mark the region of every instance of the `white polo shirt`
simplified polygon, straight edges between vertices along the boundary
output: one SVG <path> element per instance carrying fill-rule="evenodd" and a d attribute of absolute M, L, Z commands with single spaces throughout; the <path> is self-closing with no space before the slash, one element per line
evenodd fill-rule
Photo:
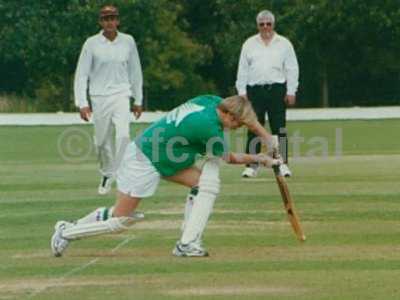
<path fill-rule="evenodd" d="M 74 88 L 75 102 L 76 106 L 82 108 L 88 106 L 87 93 L 88 83 L 90 96 L 108 96 L 120 93 L 126 96 L 130 96 L 134 97 L 136 105 L 142 105 L 143 94 L 142 89 L 143 81 L 141 65 L 135 41 L 131 35 L 118 32 L 116 38 L 112 41 L 108 40 L 101 32 L 87 39 L 83 46 L 79 59 L 75 75 Z"/>
<path fill-rule="evenodd" d="M 295 52 L 291 42 L 286 38 L 276 33 L 268 45 L 263 42 L 260 34 L 257 34 L 247 39 L 243 45 L 240 56 L 237 76 L 236 87 L 239 95 L 246 95 L 246 85 L 258 85 L 278 83 L 282 83 L 286 82 L 287 90 L 287 95 L 295 95 L 298 86 L 299 70 L 298 64 Z"/>

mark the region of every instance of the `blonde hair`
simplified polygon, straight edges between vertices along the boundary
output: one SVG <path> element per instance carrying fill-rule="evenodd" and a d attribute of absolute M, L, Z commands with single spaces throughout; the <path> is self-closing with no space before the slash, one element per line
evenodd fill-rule
<path fill-rule="evenodd" d="M 222 100 L 218 107 L 221 111 L 232 114 L 235 118 L 245 125 L 250 124 L 256 121 L 257 119 L 256 115 L 251 104 L 249 100 L 241 96 L 236 95 L 232 96 L 226 98 Z"/>

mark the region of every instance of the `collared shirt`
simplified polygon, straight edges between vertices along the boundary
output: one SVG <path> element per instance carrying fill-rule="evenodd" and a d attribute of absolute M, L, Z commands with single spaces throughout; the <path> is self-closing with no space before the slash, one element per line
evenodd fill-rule
<path fill-rule="evenodd" d="M 287 95 L 295 95 L 298 85 L 299 69 L 295 51 L 290 41 L 284 37 L 275 33 L 268 45 L 263 42 L 260 34 L 254 35 L 246 40 L 242 47 L 239 63 L 236 85 L 239 95 L 246 95 L 246 85 L 258 85 L 278 83 L 282 83 L 286 82 L 287 90 Z"/>
<path fill-rule="evenodd" d="M 141 105 L 143 97 L 142 90 L 143 81 L 140 61 L 135 41 L 131 35 L 118 32 L 116 38 L 112 41 L 108 40 L 101 32 L 87 39 L 83 46 L 79 59 L 75 75 L 74 87 L 75 103 L 80 108 L 88 106 L 87 94 L 88 84 L 89 82 L 89 94 L 92 96 L 107 96 L 119 93 L 128 96 L 134 97 L 135 101 L 135 105 Z"/>

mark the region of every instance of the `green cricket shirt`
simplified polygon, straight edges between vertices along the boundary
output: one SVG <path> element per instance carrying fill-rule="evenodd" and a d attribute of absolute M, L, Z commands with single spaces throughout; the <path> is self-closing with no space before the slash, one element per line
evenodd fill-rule
<path fill-rule="evenodd" d="M 221 103 L 222 98 L 211 95 L 202 95 L 194 98 L 179 106 L 170 112 L 164 117 L 150 126 L 140 135 L 135 139 L 135 143 L 152 163 L 162 176 L 171 176 L 176 174 L 176 173 L 193 165 L 199 155 L 209 154 L 215 156 L 221 156 L 227 152 L 226 144 L 224 141 L 224 133 L 222 124 L 217 113 L 217 106 Z"/>

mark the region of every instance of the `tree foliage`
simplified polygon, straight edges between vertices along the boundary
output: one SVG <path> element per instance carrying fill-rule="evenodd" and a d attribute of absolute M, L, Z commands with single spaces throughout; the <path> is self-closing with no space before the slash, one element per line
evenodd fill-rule
<path fill-rule="evenodd" d="M 310 1 L 297 1 L 296 6 L 292 7 L 288 14 L 294 25 L 292 28 L 297 38 L 303 76 L 311 81 L 315 78 L 313 86 L 315 90 L 321 90 L 325 79 L 325 83 L 331 95 L 331 105 L 338 106 L 353 104 L 378 104 L 382 101 L 393 99 L 398 96 L 397 82 L 399 78 L 400 62 L 397 58 L 399 51 L 399 2 L 395 0 L 377 1 L 363 1 L 359 0 L 345 1 L 314 0 Z M 322 87 L 315 86 L 315 81 L 320 82 Z M 328 103 L 328 99 L 325 99 L 325 107 Z M 310 103 L 316 105 L 315 101 Z"/>
<path fill-rule="evenodd" d="M 144 87 L 145 101 L 149 109 L 168 109 L 190 97 L 202 93 L 217 93 L 224 96 L 235 92 L 234 86 L 240 49 L 245 39 L 256 32 L 255 16 L 261 9 L 270 9 L 276 15 L 278 32 L 288 37 L 294 45 L 300 65 L 300 87 L 298 95 L 300 106 L 326 106 L 395 104 L 399 99 L 400 59 L 400 6 L 398 0 L 240 0 L 115 0 L 114 4 L 120 8 L 121 20 L 120 30 L 133 35 L 137 42 L 144 72 Z M 72 110 L 71 83 L 81 47 L 85 39 L 100 30 L 97 20 L 99 7 L 107 2 L 99 0 L 28 0 L 14 1 L 0 0 L 0 69 L 0 91 L 26 94 L 42 99 L 48 99 L 52 110 Z"/>

